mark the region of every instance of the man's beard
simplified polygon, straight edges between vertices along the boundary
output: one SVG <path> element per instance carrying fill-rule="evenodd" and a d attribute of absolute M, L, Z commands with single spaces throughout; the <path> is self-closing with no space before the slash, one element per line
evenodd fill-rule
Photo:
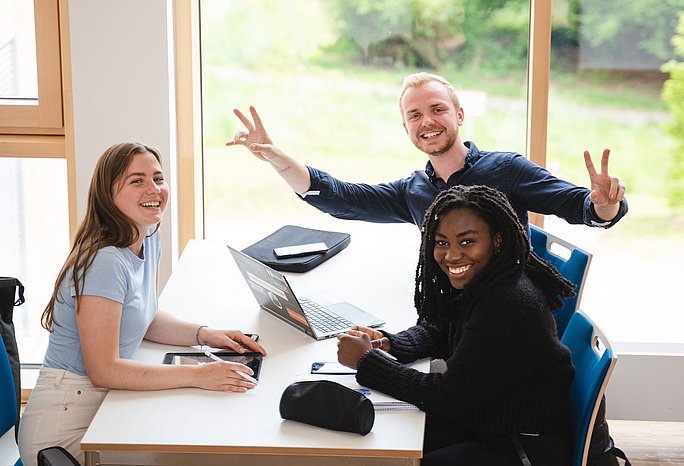
<path fill-rule="evenodd" d="M 456 137 L 449 137 L 447 134 L 447 138 L 443 145 L 439 147 L 434 149 L 430 149 L 426 147 L 424 148 L 419 145 L 416 145 L 417 148 L 430 156 L 438 156 L 443 154 L 447 152 L 452 148 L 456 141 Z M 422 143 L 422 140 L 419 136 L 419 139 Z"/>

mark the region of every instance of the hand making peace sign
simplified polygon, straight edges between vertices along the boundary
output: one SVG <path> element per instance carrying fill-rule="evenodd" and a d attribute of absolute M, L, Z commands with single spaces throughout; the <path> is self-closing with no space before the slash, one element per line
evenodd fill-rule
<path fill-rule="evenodd" d="M 260 159 L 266 161 L 272 161 L 270 156 L 280 154 L 274 154 L 278 149 L 272 145 L 272 141 L 264 127 L 261 119 L 254 107 L 249 107 L 253 122 L 248 119 L 240 110 L 234 109 L 234 113 L 243 124 L 247 130 L 238 130 L 235 134 L 233 140 L 226 143 L 226 146 L 238 145 L 242 145 L 246 147 L 256 156 Z"/>
<path fill-rule="evenodd" d="M 235 134 L 233 140 L 227 142 L 226 146 L 243 145 L 258 158 L 269 163 L 290 186 L 295 192 L 302 194 L 308 191 L 311 183 L 309 172 L 306 165 L 291 157 L 275 145 L 266 131 L 259 115 L 254 107 L 250 105 L 251 121 L 241 111 L 234 109 L 234 113 L 243 124 L 247 130 L 238 130 Z"/>
<path fill-rule="evenodd" d="M 590 187 L 591 191 L 590 198 L 594 206 L 597 215 L 604 220 L 609 221 L 613 219 L 618 212 L 619 208 L 619 203 L 623 199 L 625 191 L 625 186 L 618 177 L 610 176 L 608 172 L 608 166 L 610 151 L 609 149 L 604 149 L 601 160 L 601 168 L 600 173 L 597 173 L 590 155 L 589 151 L 584 151 L 584 157 L 585 163 L 590 179 Z"/>

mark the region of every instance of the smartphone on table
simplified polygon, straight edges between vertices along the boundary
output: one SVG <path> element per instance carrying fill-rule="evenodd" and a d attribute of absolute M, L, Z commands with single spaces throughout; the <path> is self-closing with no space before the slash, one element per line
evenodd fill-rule
<path fill-rule="evenodd" d="M 311 373 L 314 374 L 339 375 L 356 374 L 357 371 L 341 364 L 338 362 L 313 362 L 311 368 Z"/>

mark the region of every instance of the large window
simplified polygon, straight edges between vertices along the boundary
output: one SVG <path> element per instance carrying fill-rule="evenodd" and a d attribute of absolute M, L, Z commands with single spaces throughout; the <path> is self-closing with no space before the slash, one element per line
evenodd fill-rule
<path fill-rule="evenodd" d="M 502 148 L 521 152 L 525 151 L 527 46 L 530 14 L 528 0 L 511 0 L 502 2 L 414 1 L 376 2 L 341 0 L 311 0 L 292 2 L 265 0 L 207 0 L 201 1 L 203 85 L 206 237 L 221 237 L 221 232 L 246 222 L 255 223 L 266 217 L 287 222 L 305 221 L 324 222 L 329 218 L 299 201 L 273 170 L 240 147 L 226 148 L 224 144 L 242 125 L 232 112 L 235 107 L 248 114 L 250 105 L 255 105 L 276 145 L 306 163 L 350 181 L 382 182 L 400 178 L 426 165 L 426 156 L 413 147 L 403 128 L 398 103 L 403 78 L 413 71 L 428 70 L 440 73 L 452 81 L 459 90 L 466 117 L 462 132 L 484 149 Z"/>
<path fill-rule="evenodd" d="M 676 170 L 676 160 L 684 158 L 669 127 L 674 117 L 662 96 L 663 86 L 669 75 L 661 71 L 661 65 L 675 57 L 671 41 L 676 32 L 679 11 L 684 11 L 684 1 L 630 0 L 613 9 L 610 2 L 580 1 L 554 2 L 552 45 L 553 50 L 549 107 L 547 165 L 558 176 L 586 186 L 588 178 L 582 155 L 585 149 L 593 154 L 597 167 L 603 148 L 612 149 L 609 172 L 625 181 L 631 212 L 615 227 L 607 231 L 573 226 L 550 216 L 544 225 L 548 229 L 594 253 L 582 305 L 598 318 L 613 339 L 624 341 L 684 342 L 684 335 L 678 330 L 683 323 L 678 291 L 684 279 L 684 223 L 682 199 L 673 188 L 684 184 L 684 172 Z"/>
<path fill-rule="evenodd" d="M 37 101 L 38 97 L 36 60 L 34 59 L 36 46 L 33 4 L 29 1 L 16 1 L 12 2 L 5 0 L 0 5 L 1 18 L 0 53 L 0 99 L 6 99 L 32 101 Z"/>
<path fill-rule="evenodd" d="M 206 238 L 217 238 L 230 229 L 247 231 L 265 218 L 324 226 L 329 217 L 298 201 L 276 173 L 241 147 L 225 148 L 224 144 L 242 126 L 232 113 L 234 107 L 246 112 L 251 104 L 258 109 L 275 144 L 301 160 L 349 181 L 379 182 L 397 179 L 425 166 L 425 156 L 413 148 L 402 129 L 397 102 L 402 77 L 414 71 L 434 71 L 450 79 L 462 93 L 466 119 L 463 135 L 485 150 L 509 150 L 530 154 L 548 141 L 546 164 L 556 175 L 581 185 L 589 183 L 581 153 L 589 149 L 597 165 L 604 146 L 613 149 L 610 171 L 626 182 L 631 213 L 612 230 L 571 227 L 556 218 L 546 218 L 545 228 L 595 254 L 582 304 L 604 326 L 614 340 L 682 342 L 674 285 L 683 281 L 684 235 L 682 211 L 668 202 L 665 187 L 677 174 L 666 161 L 678 142 L 665 127 L 672 116 L 660 94 L 667 75 L 659 67 L 673 56 L 671 42 L 681 1 L 631 0 L 614 12 L 613 3 L 582 0 L 554 0 L 549 44 L 542 28 L 532 36 L 541 51 L 551 49 L 551 75 L 527 89 L 529 31 L 549 23 L 548 19 L 530 27 L 530 18 L 551 2 L 533 2 L 537 10 L 530 12 L 530 1 L 423 0 L 383 2 L 320 0 L 285 2 L 266 0 L 201 0 Z M 548 134 L 526 142 L 526 129 L 540 121 L 548 123 Z M 536 66 L 544 67 L 544 59 L 535 52 Z M 536 111 L 534 102 L 541 102 L 542 111 Z M 545 91 L 551 88 L 547 107 Z"/>
<path fill-rule="evenodd" d="M 14 319 L 21 360 L 26 363 L 41 363 L 46 349 L 48 333 L 40 325 L 40 316 L 51 295 L 55 278 L 68 252 L 69 238 L 66 159 L 4 158 L 0 157 L 0 198 L 4 199 L 0 207 L 0 216 L 3 220 L 0 230 L 0 256 L 2 260 L 0 275 L 16 277 L 24 284 L 26 301 L 22 306 L 15 308 Z"/>
<path fill-rule="evenodd" d="M 63 134 L 59 27 L 58 18 L 59 6 L 57 0 L 0 0 L 0 82 L 0 131 L 5 132 L 22 133 Z"/>
<path fill-rule="evenodd" d="M 68 252 L 70 219 L 66 151 L 63 111 L 59 23 L 60 3 L 56 0 L 0 0 L 0 197 L 2 201 L 0 208 L 0 275 L 17 277 L 25 286 L 26 304 L 16 308 L 14 317 L 21 359 L 25 363 L 41 363 L 45 351 L 48 333 L 40 327 L 40 315 L 51 294 L 56 275 Z"/>

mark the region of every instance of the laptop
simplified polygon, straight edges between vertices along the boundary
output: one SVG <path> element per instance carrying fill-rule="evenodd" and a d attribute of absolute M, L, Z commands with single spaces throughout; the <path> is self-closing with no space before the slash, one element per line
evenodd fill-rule
<path fill-rule="evenodd" d="M 297 298 L 284 275 L 247 255 L 228 246 L 231 253 L 238 267 L 261 308 L 301 331 L 318 340 L 329 338 L 345 332 L 354 325 L 369 327 L 377 327 L 385 323 L 383 320 L 346 302 L 341 301 L 331 297 L 316 297 L 315 301 L 309 298 Z"/>

